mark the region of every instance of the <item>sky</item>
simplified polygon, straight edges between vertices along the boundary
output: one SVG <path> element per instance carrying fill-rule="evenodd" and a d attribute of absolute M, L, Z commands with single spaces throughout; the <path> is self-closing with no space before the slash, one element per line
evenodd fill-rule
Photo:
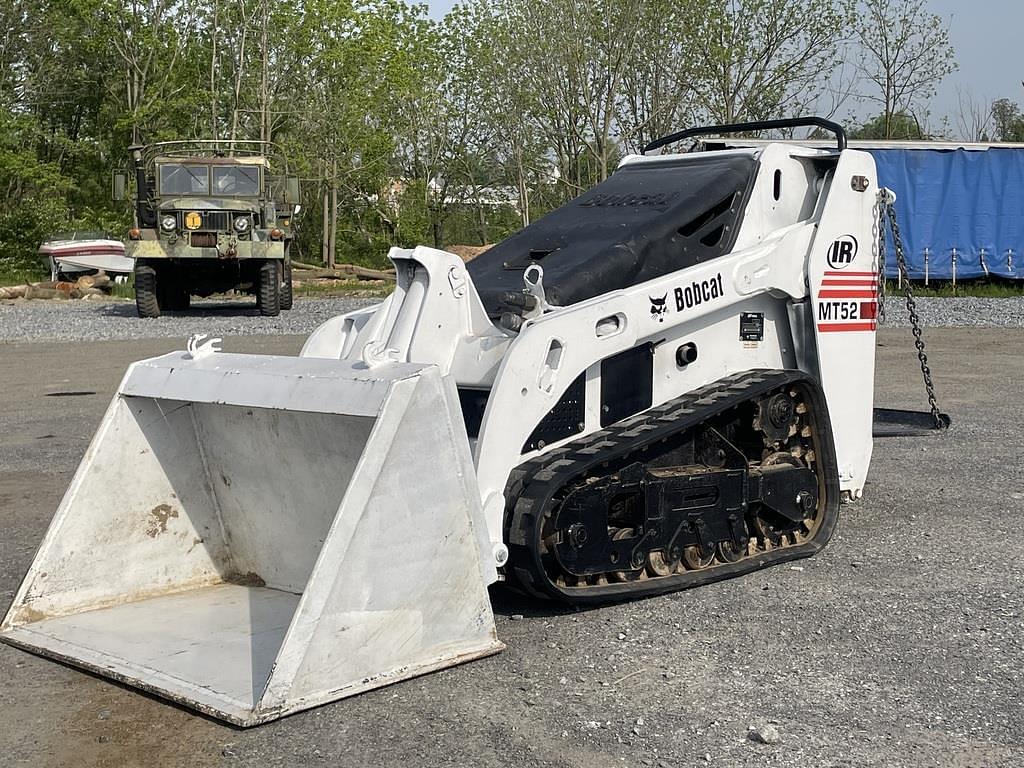
<path fill-rule="evenodd" d="M 1024 105 L 1024 59 L 1021 55 L 1021 33 L 1024 28 L 1024 2 L 1020 0 L 929 0 L 933 12 L 950 21 L 950 35 L 960 69 L 946 78 L 940 86 L 932 105 L 932 115 L 955 115 L 958 110 L 957 89 L 970 94 L 979 102 L 989 102 L 999 98 L 1007 98 Z"/>
<path fill-rule="evenodd" d="M 943 116 L 948 116 L 951 130 L 956 131 L 960 93 L 969 94 L 977 103 L 987 103 L 1005 97 L 1024 105 L 1024 58 L 1022 51 L 1021 35 L 1024 30 L 1024 0 L 929 0 L 930 10 L 949 22 L 951 39 L 959 69 L 941 83 L 931 104 L 931 125 L 937 128 Z M 432 17 L 441 18 L 453 5 L 453 0 L 427 0 Z M 860 115 L 865 109 L 852 104 L 840 112 L 854 111 Z"/>

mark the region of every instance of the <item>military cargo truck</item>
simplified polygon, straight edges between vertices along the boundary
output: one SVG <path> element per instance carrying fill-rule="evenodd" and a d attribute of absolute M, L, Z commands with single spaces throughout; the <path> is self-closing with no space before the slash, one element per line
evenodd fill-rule
<path fill-rule="evenodd" d="M 298 179 L 289 175 L 283 155 L 269 142 L 169 141 L 130 148 L 135 177 L 134 225 L 129 233 L 125 254 L 135 259 L 134 272 L 137 310 L 141 317 L 158 317 L 162 311 L 188 310 L 192 296 L 205 296 L 237 289 L 255 295 L 260 314 L 273 316 L 292 305 L 290 255 L 294 221 L 299 209 Z M 114 194 L 123 197 L 127 186 L 127 176 L 114 177 Z"/>

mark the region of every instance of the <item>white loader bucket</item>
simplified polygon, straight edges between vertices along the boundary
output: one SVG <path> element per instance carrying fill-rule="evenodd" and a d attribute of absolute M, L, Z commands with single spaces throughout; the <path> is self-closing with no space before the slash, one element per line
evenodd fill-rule
<path fill-rule="evenodd" d="M 175 353 L 132 365 L 88 450 L 0 630 L 4 641 L 136 686 L 243 727 L 499 651 L 486 585 L 496 579 L 455 387 L 433 366 L 390 364 L 372 368 L 344 361 L 244 355 Z"/>

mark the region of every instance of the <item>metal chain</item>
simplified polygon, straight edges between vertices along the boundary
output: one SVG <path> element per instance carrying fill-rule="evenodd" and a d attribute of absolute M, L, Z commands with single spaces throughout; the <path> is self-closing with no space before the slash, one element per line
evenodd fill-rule
<path fill-rule="evenodd" d="M 878 203 L 880 210 L 880 221 L 883 215 L 888 221 L 892 233 L 897 265 L 903 284 L 909 318 L 932 417 L 937 429 L 946 429 L 946 424 L 937 405 L 934 387 L 922 336 L 922 332 L 907 268 L 904 248 L 894 206 L 891 202 L 882 198 Z M 884 264 L 885 245 L 884 240 L 884 226 L 880 224 L 879 231 L 880 264 Z M 884 270 L 879 277 L 880 286 L 884 280 Z"/>
<path fill-rule="evenodd" d="M 883 200 L 880 192 L 874 208 L 875 215 L 873 224 L 874 244 L 878 275 L 878 294 L 877 317 L 879 323 L 884 323 L 886 319 L 885 310 L 885 301 L 886 255 L 887 249 L 886 245 L 883 212 Z"/>

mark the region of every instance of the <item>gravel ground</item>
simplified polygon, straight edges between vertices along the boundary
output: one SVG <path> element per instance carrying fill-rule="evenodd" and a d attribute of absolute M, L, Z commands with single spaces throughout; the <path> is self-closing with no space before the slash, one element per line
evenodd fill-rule
<path fill-rule="evenodd" d="M 929 352 L 941 404 L 955 419 L 950 433 L 929 438 L 877 440 L 864 500 L 845 507 L 830 546 L 813 558 L 682 593 L 583 611 L 566 611 L 494 590 L 493 599 L 499 635 L 509 648 L 497 656 L 344 700 L 247 731 L 234 729 L 100 678 L 0 645 L 0 765 L 41 767 L 188 766 L 443 766 L 588 768 L 721 766 L 725 768 L 1016 767 L 1024 762 L 1022 742 L 1024 658 L 1024 486 L 1021 474 L 1024 362 L 1022 329 L 936 329 L 929 334 Z M 177 339 L 70 344 L 0 344 L 5 408 L 0 409 L 0 612 L 7 606 L 128 362 L 174 349 Z M 888 407 L 922 407 L 924 397 L 908 330 L 886 328 L 879 333 L 876 403 Z M 227 351 L 296 354 L 301 336 L 226 338 Z M 778 732 L 778 743 L 758 743 L 749 728 L 772 740 L 770 725 Z M 48 397 L 71 389 L 80 397 Z"/>
<path fill-rule="evenodd" d="M 196 332 L 219 336 L 309 334 L 319 325 L 332 317 L 380 301 L 376 299 L 342 298 L 304 299 L 297 298 L 293 309 L 273 318 L 260 316 L 253 301 L 195 300 L 192 310 L 166 314 L 159 318 L 139 318 L 133 301 L 94 302 L 90 301 L 0 301 L 0 342 L 122 340 L 150 338 L 186 338 Z"/>
<path fill-rule="evenodd" d="M 118 340 L 153 338 L 186 338 L 195 332 L 216 335 L 261 335 L 308 334 L 330 317 L 374 303 L 377 299 L 326 298 L 322 299 L 297 299 L 294 309 L 274 318 L 260 317 L 252 301 L 198 301 L 189 312 L 168 314 L 156 319 L 138 319 L 133 302 L 0 301 L 0 342 Z M 988 299 L 966 298 L 923 298 L 916 300 L 922 324 L 932 327 L 1024 327 L 1024 298 Z M 886 302 L 888 326 L 907 326 L 907 314 L 902 298 L 889 297 Z"/>

